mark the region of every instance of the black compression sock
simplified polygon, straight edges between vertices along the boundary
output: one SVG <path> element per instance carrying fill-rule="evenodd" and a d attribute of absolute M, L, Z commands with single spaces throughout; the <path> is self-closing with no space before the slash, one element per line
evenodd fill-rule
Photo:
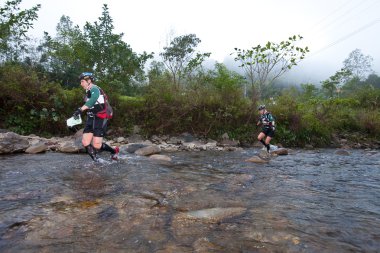
<path fill-rule="evenodd" d="M 114 149 L 107 144 L 106 143 L 102 143 L 101 150 L 107 151 L 112 153 L 110 154 L 114 154 L 116 153 Z"/>
<path fill-rule="evenodd" d="M 262 140 L 260 140 L 261 143 L 265 146 L 266 146 L 266 143 Z"/>
<path fill-rule="evenodd" d="M 91 143 L 90 145 L 86 146 L 85 147 L 85 148 L 87 152 L 94 161 L 97 161 L 98 160 L 97 155 L 97 151 L 92 145 Z"/>

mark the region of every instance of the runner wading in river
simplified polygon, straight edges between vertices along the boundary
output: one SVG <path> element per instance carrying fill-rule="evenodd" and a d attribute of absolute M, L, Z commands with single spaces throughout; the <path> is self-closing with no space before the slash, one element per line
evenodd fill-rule
<path fill-rule="evenodd" d="M 111 115 L 107 115 L 106 109 L 108 104 L 107 97 L 103 91 L 99 87 L 94 84 L 94 75 L 89 72 L 84 72 L 78 77 L 82 88 L 86 90 L 85 101 L 84 105 L 75 110 L 74 115 L 73 113 L 74 118 L 78 118 L 83 111 L 87 111 L 87 118 L 83 132 L 82 143 L 87 152 L 94 161 L 98 161 L 97 153 L 100 151 L 107 151 L 111 153 L 111 159 L 116 160 L 118 159 L 119 147 L 113 148 L 103 142 L 103 137 L 105 136 L 108 119 L 112 117 L 112 111 Z"/>
<path fill-rule="evenodd" d="M 270 148 L 270 142 L 275 133 L 275 122 L 274 118 L 271 113 L 267 111 L 265 105 L 260 105 L 258 109 L 260 114 L 260 117 L 258 123 L 257 121 L 257 125 L 262 125 L 262 130 L 258 136 L 258 140 L 265 146 L 268 152 L 269 152 Z M 265 142 L 263 139 L 266 137 Z"/>

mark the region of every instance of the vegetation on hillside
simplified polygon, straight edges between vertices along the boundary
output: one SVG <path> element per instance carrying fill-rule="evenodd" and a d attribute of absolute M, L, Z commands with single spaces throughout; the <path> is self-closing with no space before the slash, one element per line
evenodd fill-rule
<path fill-rule="evenodd" d="M 294 36 L 280 43 L 269 42 L 262 46 L 258 45 L 247 50 L 235 49 L 237 60 L 248 69 L 256 70 L 263 66 L 271 66 L 274 70 L 263 72 L 248 72 L 245 76 L 230 70 L 223 63 L 216 63 L 213 68 L 205 69 L 202 64 L 211 54 L 197 51 L 197 47 L 201 41 L 195 34 L 187 34 L 176 37 L 150 63 L 149 69 L 145 72 L 144 67 L 154 53 L 136 53 L 123 39 L 124 34 L 113 34 L 113 22 L 106 4 L 97 22 L 87 24 L 82 28 L 73 24 L 68 16 L 63 16 L 57 26 L 57 32 L 54 37 L 46 33 L 39 45 L 33 46 L 26 34 L 38 17 L 39 5 L 27 10 L 19 10 L 21 0 L 5 2 L 0 8 L 0 86 L 2 93 L 0 100 L 0 128 L 5 128 L 21 134 L 37 134 L 46 136 L 70 134 L 64 122 L 82 102 L 84 93 L 78 84 L 77 77 L 83 71 L 93 71 L 97 77 L 97 82 L 107 93 L 113 106 L 115 115 L 110 126 L 116 133 L 129 134 L 135 125 L 140 125 L 146 137 L 155 134 L 173 135 L 188 132 L 198 136 L 218 139 L 224 133 L 243 142 L 253 142 L 259 130 L 256 126 L 258 104 L 265 104 L 276 118 L 277 124 L 275 141 L 288 146 L 302 146 L 309 144 L 316 146 L 329 146 L 334 135 L 360 133 L 361 136 L 375 139 L 380 137 L 380 77 L 371 71 L 372 58 L 355 49 L 343 63 L 342 68 L 320 85 L 300 84 L 284 88 L 277 88 L 272 84 L 277 75 L 289 70 L 302 60 L 309 49 L 292 46 L 294 41 L 300 37 Z M 283 54 L 292 55 L 289 59 L 281 58 Z M 283 64 L 275 65 L 280 56 Z"/>

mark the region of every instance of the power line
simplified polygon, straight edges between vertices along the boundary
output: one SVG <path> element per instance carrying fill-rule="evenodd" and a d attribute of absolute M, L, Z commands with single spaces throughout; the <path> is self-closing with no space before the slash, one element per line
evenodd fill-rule
<path fill-rule="evenodd" d="M 342 37 L 336 41 L 326 46 L 310 55 L 305 57 L 305 58 L 309 58 L 331 47 L 347 39 L 364 30 L 374 25 L 379 22 L 380 22 L 380 19 L 377 19 L 373 21 L 369 23 L 368 23 L 365 25 L 350 33 Z"/>
<path fill-rule="evenodd" d="M 313 25 L 311 26 L 312 27 L 306 30 L 309 32 L 315 29 L 318 25 L 322 23 L 328 18 L 334 14 L 339 10 L 343 8 L 347 5 L 351 3 L 354 0 L 350 0 L 350 1 L 345 2 L 333 11 L 324 17 Z"/>
<path fill-rule="evenodd" d="M 340 22 L 337 26 L 340 27 L 340 25 L 345 23 L 349 20 L 359 15 L 376 5 L 380 3 L 380 1 L 376 0 L 375 1 L 371 3 L 365 8 L 361 10 L 352 16 L 352 15 L 347 17 Z M 320 29 L 313 35 L 316 37 L 321 34 L 326 32 L 332 29 L 326 29 L 328 28 L 332 26 L 334 24 L 341 18 L 350 12 L 345 12 L 345 14 L 334 20 L 329 24 Z M 352 10 L 352 9 L 353 8 L 349 9 Z M 325 28 L 325 31 L 322 30 L 324 30 Z"/>

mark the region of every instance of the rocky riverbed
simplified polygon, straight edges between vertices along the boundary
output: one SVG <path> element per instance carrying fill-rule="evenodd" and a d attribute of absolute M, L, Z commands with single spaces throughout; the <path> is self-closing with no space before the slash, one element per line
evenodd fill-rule
<path fill-rule="evenodd" d="M 252 163 L 245 160 L 261 155 L 260 148 L 250 148 L 231 152 L 209 151 L 163 152 L 171 161 L 161 161 L 126 152 L 120 161 L 112 162 L 106 159 L 104 163 L 93 163 L 87 155 L 82 153 L 70 154 L 49 151 L 41 154 L 30 154 L 20 153 L 0 156 L 0 252 L 316 252 L 378 252 L 380 248 L 380 153 L 375 150 L 340 150 L 333 149 L 311 150 L 292 150 L 288 155 L 266 158 L 266 163 Z"/>

